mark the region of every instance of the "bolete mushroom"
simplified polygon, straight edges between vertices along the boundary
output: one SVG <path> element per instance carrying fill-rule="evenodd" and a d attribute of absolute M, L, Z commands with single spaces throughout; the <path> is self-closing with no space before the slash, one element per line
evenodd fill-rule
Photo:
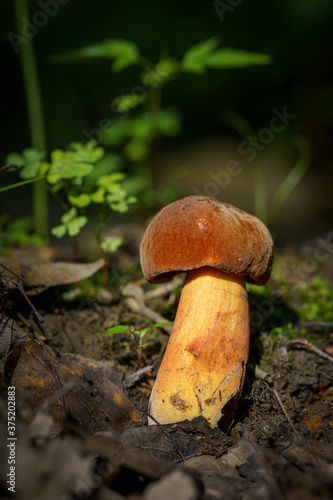
<path fill-rule="evenodd" d="M 152 284 L 168 281 L 176 274 L 183 271 L 187 273 L 171 335 L 150 397 L 149 412 L 161 425 L 202 416 L 208 421 L 211 427 L 219 426 L 226 431 L 233 421 L 243 385 L 249 348 L 249 311 L 245 280 L 262 286 L 269 279 L 273 258 L 273 241 L 267 228 L 259 219 L 233 206 L 205 196 L 189 196 L 164 207 L 151 221 L 144 234 L 140 247 L 141 266 L 144 275 Z M 154 424 L 151 418 L 148 424 Z"/>

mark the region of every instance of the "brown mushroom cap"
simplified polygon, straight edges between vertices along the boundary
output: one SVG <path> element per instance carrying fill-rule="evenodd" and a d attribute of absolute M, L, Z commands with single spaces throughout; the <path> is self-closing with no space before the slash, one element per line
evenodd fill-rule
<path fill-rule="evenodd" d="M 211 197 L 199 196 L 189 196 L 170 204 L 162 209 L 152 220 L 146 230 L 140 246 L 140 253 L 141 265 L 144 276 L 153 283 L 168 281 L 179 272 L 192 270 L 205 266 L 217 268 L 227 273 L 245 277 L 249 281 L 261 285 L 265 284 L 269 278 L 273 259 L 273 243 L 271 235 L 265 225 L 257 218 L 229 204 L 223 203 Z"/>

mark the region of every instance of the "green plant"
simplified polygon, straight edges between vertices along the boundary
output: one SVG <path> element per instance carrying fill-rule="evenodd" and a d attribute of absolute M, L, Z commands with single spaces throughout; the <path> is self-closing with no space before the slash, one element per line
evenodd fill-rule
<path fill-rule="evenodd" d="M 252 162 L 252 175 L 254 202 L 254 214 L 268 226 L 272 224 L 279 214 L 283 206 L 293 191 L 301 181 L 311 164 L 311 148 L 309 143 L 305 137 L 301 134 L 294 134 L 292 141 L 293 146 L 298 150 L 298 159 L 287 176 L 276 190 L 271 199 L 269 199 L 266 174 L 267 169 L 267 165 L 264 157 L 265 147 L 261 146 L 249 161 Z M 257 137 L 251 125 L 244 117 L 233 111 L 229 111 L 224 114 L 225 122 L 237 131 L 240 136 L 244 139 L 244 144 L 251 146 L 248 141 Z M 249 152 L 252 148 L 245 150 Z"/>
<path fill-rule="evenodd" d="M 11 222 L 9 214 L 3 214 L 0 218 L 0 255 L 8 253 L 13 246 L 33 245 L 40 244 L 43 240 L 43 238 L 34 232 L 33 223 L 33 219 L 30 217 L 19 218 L 12 221 Z"/>
<path fill-rule="evenodd" d="M 34 209 L 35 227 L 44 237 L 47 232 L 47 209 L 46 188 L 61 202 L 64 212 L 60 224 L 51 230 L 56 237 L 67 235 L 75 238 L 87 223 L 91 222 L 103 251 L 115 251 L 121 243 L 121 239 L 108 239 L 102 242 L 101 235 L 110 211 L 126 212 L 139 194 L 143 203 L 154 205 L 161 201 L 168 203 L 179 195 L 169 184 L 159 187 L 156 178 L 159 162 L 159 136 L 172 136 L 178 134 L 181 128 L 180 112 L 176 108 L 161 109 L 162 88 L 169 82 L 187 73 L 203 74 L 209 69 L 229 69 L 270 63 L 271 59 L 269 55 L 252 53 L 229 48 L 220 48 L 217 36 L 189 48 L 180 61 L 163 54 L 156 65 L 141 55 L 137 46 L 131 40 L 109 39 L 102 42 L 55 58 L 59 61 L 85 60 L 103 58 L 112 60 L 112 71 L 117 72 L 134 65 L 139 65 L 141 86 L 135 86 L 130 94 L 123 94 L 113 100 L 113 108 L 117 113 L 117 118 L 100 127 L 97 139 L 105 145 L 112 148 L 113 152 L 104 156 L 104 151 L 96 141 L 90 140 L 86 143 L 71 143 L 66 150 L 55 149 L 47 162 L 46 143 L 42 115 L 42 106 L 33 49 L 30 41 L 22 47 L 22 65 L 25 73 L 28 107 L 31 113 L 32 147 L 24 150 L 22 154 L 12 153 L 5 159 L 9 165 L 18 166 L 21 181 L 0 189 L 0 193 L 30 183 L 34 186 Z M 17 16 L 27 12 L 27 0 L 16 0 Z M 134 166 L 127 178 L 121 170 L 126 164 Z M 135 116 L 129 116 L 129 112 L 141 104 L 143 110 Z M 187 174 L 186 168 L 172 173 L 173 179 Z M 35 218 L 44 219 L 38 225 Z M 25 46 L 30 47 L 28 51 L 23 51 Z M 91 134 L 84 134 L 89 139 Z M 93 210 L 95 217 L 90 216 Z M 29 64 L 32 68 L 29 74 Z"/>
<path fill-rule="evenodd" d="M 140 195 L 140 201 L 149 205 L 154 205 L 160 202 L 169 203 L 178 197 L 178 193 L 170 187 L 167 179 L 163 186 L 157 181 L 157 173 L 159 169 L 159 143 L 162 136 L 173 137 L 181 131 L 181 116 L 176 108 L 162 108 L 162 92 L 165 85 L 187 73 L 202 75 L 209 69 L 224 69 L 239 68 L 270 63 L 272 58 L 268 55 L 248 52 L 231 48 L 220 47 L 219 37 L 213 37 L 187 49 L 180 61 L 163 53 L 155 64 L 141 55 L 139 49 L 132 41 L 120 39 L 107 39 L 99 43 L 57 56 L 53 59 L 59 62 L 83 61 L 97 59 L 107 59 L 112 61 L 112 71 L 116 73 L 134 65 L 140 68 L 140 85 L 134 85 L 131 92 L 114 98 L 112 104 L 112 109 L 118 116 L 112 120 L 102 120 L 99 129 L 83 132 L 88 139 L 97 137 L 106 147 L 120 148 L 122 156 L 129 166 L 130 175 L 125 184 L 131 194 Z M 175 170 L 170 174 L 174 180 L 188 174 L 188 170 L 184 167 Z M 143 108 L 134 116 L 129 116 L 129 112 L 139 107 Z"/>
<path fill-rule="evenodd" d="M 108 218 L 113 211 L 123 213 L 129 210 L 130 205 L 136 202 L 135 197 L 127 195 L 126 191 L 121 185 L 126 176 L 123 172 L 111 171 L 119 165 L 106 156 L 104 161 L 104 149 L 96 145 L 93 140 L 85 144 L 75 142 L 70 144 L 69 149 L 64 151 L 59 149 L 52 151 L 50 155 L 50 162 L 46 161 L 46 154 L 31 148 L 24 150 L 22 154 L 14 153 L 7 156 L 7 163 L 17 165 L 24 182 L 36 182 L 36 179 L 44 179 L 50 191 L 60 203 L 64 211 L 60 224 L 52 229 L 52 234 L 59 238 L 65 236 L 76 237 L 89 221 L 103 253 L 114 251 L 122 244 L 121 238 L 109 237 L 102 241 L 102 233 Z M 0 189 L 0 192 L 18 186 L 14 184 Z"/>
<path fill-rule="evenodd" d="M 325 280 L 319 277 L 314 277 L 313 279 L 307 282 L 302 281 L 297 284 L 296 289 L 295 308 L 301 321 L 308 321 L 329 322 L 333 322 L 333 288 L 331 284 Z"/>
<path fill-rule="evenodd" d="M 122 325 L 118 325 L 110 328 L 106 330 L 105 334 L 109 335 L 113 335 L 125 333 L 131 333 L 135 341 L 136 346 L 139 348 L 143 348 L 149 345 L 150 341 L 155 338 L 154 336 L 151 336 L 155 329 L 161 327 L 174 324 L 172 322 L 164 322 L 160 323 L 155 323 L 148 327 L 141 329 L 134 329 L 134 328 Z M 142 344 L 143 340 L 149 338 L 150 336 L 150 340 Z"/>
<path fill-rule="evenodd" d="M 43 108 L 37 67 L 33 44 L 33 40 L 29 39 L 28 43 L 23 43 L 20 49 L 20 56 L 23 81 L 26 97 L 30 134 L 30 139 L 32 147 L 40 151 L 46 151 L 46 137 L 43 114 Z M 33 225 L 36 232 L 43 237 L 46 238 L 48 234 L 48 216 L 47 193 L 45 182 L 41 179 L 37 179 L 33 184 Z M 23 19 L 30 19 L 29 6 L 28 0 L 13 0 L 15 19 L 18 35 L 24 39 L 24 26 Z"/>
<path fill-rule="evenodd" d="M 298 151 L 299 156 L 294 166 L 270 199 L 269 199 L 266 175 L 267 165 L 264 156 L 265 147 L 261 146 L 253 156 L 253 160 L 246 160 L 252 162 L 252 175 L 254 199 L 254 214 L 268 226 L 274 222 L 286 201 L 303 178 L 311 163 L 311 148 L 309 143 L 303 135 L 299 134 L 295 134 L 292 140 L 292 144 Z M 224 118 L 226 123 L 236 130 L 243 139 L 245 145 L 251 146 L 248 141 L 257 137 L 250 123 L 242 116 L 237 113 L 229 111 L 225 113 Z M 244 151 L 255 151 L 250 148 Z M 259 158 L 256 157 L 258 153 Z"/>

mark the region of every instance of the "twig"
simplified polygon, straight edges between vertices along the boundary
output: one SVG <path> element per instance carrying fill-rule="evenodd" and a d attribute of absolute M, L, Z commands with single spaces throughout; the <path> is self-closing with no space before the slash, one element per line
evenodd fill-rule
<path fill-rule="evenodd" d="M 18 165 L 12 164 L 7 164 L 0 167 L 0 172 L 5 172 L 7 170 L 12 168 L 13 169 L 18 169 Z"/>
<path fill-rule="evenodd" d="M 299 323 L 294 326 L 295 329 L 299 329 L 306 328 L 310 329 L 314 328 L 333 328 L 333 322 L 321 322 L 313 321 L 311 322 Z"/>
<path fill-rule="evenodd" d="M 145 299 L 148 300 L 162 296 L 168 293 L 174 289 L 175 288 L 183 284 L 183 279 L 179 278 L 181 277 L 176 277 L 170 282 L 162 284 L 155 288 L 146 292 L 144 295 Z"/>
<path fill-rule="evenodd" d="M 276 399 L 290 426 L 292 430 L 295 434 L 298 439 L 302 444 L 304 447 L 304 443 L 300 435 L 294 426 L 281 399 L 275 387 L 274 386 L 273 382 L 270 383 L 266 380 L 269 380 L 269 375 L 263 370 L 256 366 L 256 370 L 255 371 L 256 377 L 264 382 L 272 391 Z"/>
<path fill-rule="evenodd" d="M 140 369 L 133 373 L 126 376 L 125 375 L 124 383 L 124 387 L 127 388 L 128 388 L 135 384 L 134 383 L 140 379 L 140 377 L 148 371 L 150 371 L 153 367 L 153 365 L 149 365 L 145 367 L 141 369 Z"/>
<path fill-rule="evenodd" d="M 309 340 L 298 338 L 300 339 L 293 339 L 287 342 L 285 346 L 286 346 L 287 350 L 296 349 L 304 349 L 309 351 L 324 359 L 333 363 L 333 357 L 324 351 L 315 346 L 312 342 L 308 341 Z"/>
<path fill-rule="evenodd" d="M 286 418 L 292 430 L 302 445 L 304 445 L 303 439 L 296 429 L 288 414 L 286 409 L 275 387 L 273 386 L 271 389 L 277 401 L 280 406 L 282 411 Z"/>
<path fill-rule="evenodd" d="M 39 323 L 44 323 L 44 319 L 41 314 L 37 311 L 35 307 L 30 300 L 25 291 L 21 282 L 20 284 L 19 282 L 18 287 L 21 293 L 31 308 L 35 315 Z"/>
<path fill-rule="evenodd" d="M 155 418 L 148 412 L 133 405 L 132 404 L 133 408 L 146 415 L 156 423 L 156 424 L 162 431 L 170 441 L 173 445 L 180 457 L 183 462 L 185 462 L 185 458 L 183 454 L 177 444 L 172 438 L 171 436 Z"/>
<path fill-rule="evenodd" d="M 125 301 L 127 306 L 134 312 L 138 312 L 145 315 L 151 319 L 155 322 L 160 323 L 168 323 L 168 320 L 151 309 L 145 305 L 144 300 L 144 292 L 140 287 L 133 283 L 129 283 L 123 290 L 123 296 L 126 297 Z M 172 326 L 166 325 L 160 327 L 170 334 L 172 330 Z"/>
<path fill-rule="evenodd" d="M 61 407 L 63 418 L 65 421 L 67 417 L 67 407 L 64 392 L 61 381 L 56 368 L 53 361 L 53 350 L 48 346 L 44 344 L 44 347 L 48 358 L 51 365 L 54 376 L 59 389 L 59 395 L 58 399 L 60 399 L 62 404 Z"/>

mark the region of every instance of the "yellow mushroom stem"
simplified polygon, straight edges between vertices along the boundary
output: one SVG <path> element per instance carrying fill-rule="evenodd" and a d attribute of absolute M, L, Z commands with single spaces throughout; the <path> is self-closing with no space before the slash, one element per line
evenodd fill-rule
<path fill-rule="evenodd" d="M 231 275 L 210 267 L 204 267 L 188 272 L 181 296 L 171 336 L 150 397 L 149 412 L 160 424 L 175 423 L 186 419 L 191 420 L 202 415 L 212 427 L 219 426 L 225 430 L 232 424 L 237 407 L 237 403 L 242 390 L 249 347 L 249 317 L 248 302 L 244 278 Z M 149 425 L 154 425 L 154 421 L 149 418 Z"/>

